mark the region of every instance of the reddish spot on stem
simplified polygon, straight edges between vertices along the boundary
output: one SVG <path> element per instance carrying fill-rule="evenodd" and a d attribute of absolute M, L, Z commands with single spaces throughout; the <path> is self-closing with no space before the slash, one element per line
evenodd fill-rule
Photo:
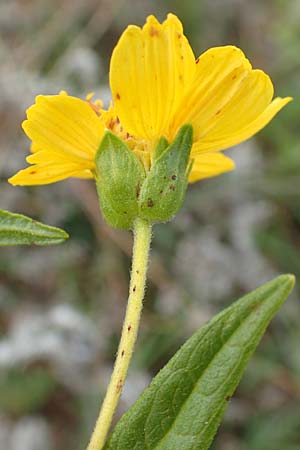
<path fill-rule="evenodd" d="M 117 390 L 117 394 L 118 392 L 119 394 L 122 389 L 123 385 L 123 381 L 124 380 L 120 379 L 117 385 L 116 392 Z"/>

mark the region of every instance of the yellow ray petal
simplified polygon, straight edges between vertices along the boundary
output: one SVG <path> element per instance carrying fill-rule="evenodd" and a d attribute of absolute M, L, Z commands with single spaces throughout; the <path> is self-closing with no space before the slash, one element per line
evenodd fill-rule
<path fill-rule="evenodd" d="M 268 75 L 260 70 L 251 70 L 243 80 L 238 87 L 235 93 L 231 98 L 224 106 L 218 110 L 218 114 L 214 114 L 206 130 L 200 131 L 200 138 L 208 134 L 208 133 L 223 134 L 230 132 L 234 129 L 240 129 L 254 120 L 268 107 L 272 100 L 274 91 L 272 83 Z"/>
<path fill-rule="evenodd" d="M 194 130 L 194 137 L 195 141 L 205 132 L 211 121 L 230 100 L 235 94 L 251 70 L 251 66 L 241 50 L 233 46 L 227 46 L 213 48 L 207 51 L 197 59 L 195 64 L 196 70 L 195 75 L 192 81 L 185 91 L 180 104 L 174 115 L 170 132 L 172 139 L 179 128 L 185 123 L 192 123 Z"/>
<path fill-rule="evenodd" d="M 84 179 L 91 179 L 95 177 L 94 172 L 90 170 L 87 169 L 77 173 L 74 177 Z"/>
<path fill-rule="evenodd" d="M 32 149 L 34 152 L 40 150 L 45 150 L 56 153 L 60 153 L 74 157 L 80 160 L 92 160 L 100 144 L 104 131 L 104 125 L 86 101 L 73 97 L 65 95 L 54 95 L 52 96 L 38 96 L 35 104 L 28 109 L 27 114 L 27 119 L 23 123 L 23 128 L 28 137 L 32 140 Z"/>
<path fill-rule="evenodd" d="M 69 163 L 59 164 L 44 163 L 35 165 L 22 170 L 8 180 L 12 185 L 18 185 L 22 186 L 27 185 L 39 185 L 53 183 L 71 177 L 83 177 L 84 173 L 80 165 L 76 164 Z"/>
<path fill-rule="evenodd" d="M 104 125 L 87 102 L 65 94 L 50 96 L 38 96 L 34 105 L 27 110 L 27 120 L 23 122 L 23 127 L 28 137 L 32 139 L 31 155 L 27 157 L 27 162 L 34 165 L 19 172 L 8 180 L 12 185 L 27 185 L 46 184 L 58 181 L 68 177 L 75 176 L 83 178 L 91 178 L 94 165 L 94 156 L 100 144 L 104 131 Z"/>
<path fill-rule="evenodd" d="M 191 172 L 189 178 L 189 183 L 195 182 L 201 179 L 213 177 L 232 170 L 236 167 L 233 160 L 218 152 L 213 152 L 211 153 L 206 153 L 199 155 L 195 157 Z"/>
<path fill-rule="evenodd" d="M 242 116 L 239 122 L 238 115 L 233 116 L 232 122 L 228 115 L 222 124 L 222 121 L 220 125 L 215 127 L 212 132 L 207 134 L 204 138 L 195 143 L 193 147 L 194 154 L 199 154 L 203 152 L 223 150 L 238 144 L 250 138 L 251 137 L 267 125 L 278 112 L 288 103 L 293 99 L 291 97 L 281 98 L 278 97 L 271 102 L 261 114 L 248 123 L 247 123 Z M 242 127 L 238 128 L 241 123 Z M 222 127 L 224 124 L 224 130 Z M 246 110 L 244 113 L 247 114 Z"/>
<path fill-rule="evenodd" d="M 136 26 L 130 26 L 125 30 L 112 54 L 110 69 L 110 82 L 116 110 L 122 124 L 130 134 L 143 138 L 151 140 L 161 136 L 167 130 L 170 119 L 180 101 L 184 86 L 190 83 L 194 75 L 195 69 L 195 61 L 193 53 L 186 38 L 183 34 L 182 24 L 176 16 L 169 14 L 166 21 L 161 24 L 153 16 L 149 16 L 145 25 L 142 29 Z"/>
<path fill-rule="evenodd" d="M 283 106 L 291 100 L 290 98 L 277 100 L 271 105 L 274 90 L 270 78 L 262 71 L 253 69 L 241 50 L 231 46 L 213 48 L 205 52 L 199 59 L 194 79 L 190 87 L 186 91 L 172 122 L 172 129 L 170 133 L 172 137 L 179 127 L 184 123 L 191 123 L 194 129 L 194 138 L 196 142 L 195 151 L 202 152 L 221 150 L 229 147 L 249 138 L 266 125 Z"/>
<path fill-rule="evenodd" d="M 75 156 L 63 153 L 53 151 L 49 151 L 39 150 L 30 155 L 26 157 L 26 161 L 31 164 L 42 164 L 46 163 L 53 164 L 65 164 L 63 163 L 69 164 L 71 163 L 79 165 L 83 170 L 88 169 L 94 169 L 94 159 L 88 160 L 80 160 Z"/>

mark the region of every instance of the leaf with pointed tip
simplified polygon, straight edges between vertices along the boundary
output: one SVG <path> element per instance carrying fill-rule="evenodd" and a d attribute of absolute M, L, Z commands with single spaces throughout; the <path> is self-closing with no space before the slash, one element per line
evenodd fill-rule
<path fill-rule="evenodd" d="M 290 275 L 282 275 L 239 300 L 216 316 L 189 339 L 155 378 L 137 401 L 119 421 L 106 445 L 104 450 L 208 450 L 222 418 L 228 402 L 239 382 L 248 362 L 264 333 L 270 321 L 286 299 L 294 284 L 294 277 Z"/>
<path fill-rule="evenodd" d="M 49 245 L 62 243 L 64 241 L 69 237 L 65 231 L 61 229 L 43 224 L 23 215 L 9 212 L 8 211 L 0 210 L 0 246 L 25 245 Z"/>

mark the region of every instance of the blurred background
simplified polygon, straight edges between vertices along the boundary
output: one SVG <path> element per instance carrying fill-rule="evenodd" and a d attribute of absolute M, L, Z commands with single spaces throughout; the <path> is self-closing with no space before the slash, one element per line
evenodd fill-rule
<path fill-rule="evenodd" d="M 130 23 L 142 25 L 147 15 L 153 12 L 161 21 L 170 10 L 180 16 L 196 56 L 211 46 L 234 44 L 243 49 L 255 67 L 263 69 L 272 76 L 278 96 L 292 95 L 296 100 L 284 109 L 269 126 L 254 138 L 228 152 L 235 159 L 237 168 L 234 172 L 190 186 L 184 207 L 172 223 L 155 227 L 147 293 L 139 338 L 134 359 L 116 419 L 130 406 L 150 380 L 189 336 L 215 313 L 238 297 L 282 272 L 291 272 L 300 277 L 300 153 L 299 134 L 300 112 L 298 99 L 300 90 L 300 2 L 296 0 L 184 0 L 149 1 L 143 0 L 0 0 L 0 144 L 1 208 L 25 214 L 68 231 L 72 238 L 61 246 L 44 248 L 32 247 L 1 248 L 0 254 L 0 450 L 80 450 L 84 448 L 93 426 L 111 372 L 127 298 L 132 240 L 130 233 L 112 230 L 105 225 L 100 214 L 93 181 L 69 180 L 49 186 L 26 188 L 8 186 L 7 178 L 24 166 L 30 143 L 19 128 L 26 110 L 38 93 L 56 93 L 63 88 L 73 95 L 84 97 L 91 90 L 108 104 L 110 97 L 108 82 L 109 58 L 121 32 Z M 226 417 L 213 446 L 213 450 L 295 450 L 300 448 L 300 308 L 299 283 L 292 296 L 269 328 L 234 397 L 230 402 Z"/>

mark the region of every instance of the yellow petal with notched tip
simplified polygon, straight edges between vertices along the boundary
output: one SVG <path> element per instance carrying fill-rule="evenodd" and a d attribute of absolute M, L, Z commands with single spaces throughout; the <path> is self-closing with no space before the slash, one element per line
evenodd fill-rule
<path fill-rule="evenodd" d="M 36 103 L 27 110 L 27 118 L 22 125 L 25 132 L 32 141 L 34 151 L 39 150 L 47 150 L 53 152 L 61 153 L 83 159 L 92 159 L 100 144 L 104 131 L 104 126 L 98 117 L 86 101 L 73 97 L 65 95 L 51 95 L 47 96 L 37 96 Z"/>
<path fill-rule="evenodd" d="M 237 91 L 242 82 L 251 70 L 251 65 L 241 50 L 233 46 L 227 46 L 213 48 L 205 52 L 196 60 L 195 67 L 195 75 L 189 85 L 185 86 L 184 94 L 180 104 L 175 112 L 171 127 L 170 133 L 172 138 L 183 123 L 189 123 L 193 125 L 195 142 L 204 133 L 208 123 L 227 103 Z"/>
<path fill-rule="evenodd" d="M 189 123 L 193 126 L 197 152 L 202 152 L 222 150 L 249 138 L 263 128 L 285 104 L 289 102 L 292 98 L 277 99 L 272 102 L 274 90 L 270 77 L 260 70 L 253 70 L 249 62 L 241 50 L 233 46 L 226 46 L 213 48 L 205 52 L 197 61 L 197 67 L 194 79 L 191 84 L 186 90 L 178 109 L 175 113 L 169 134 L 173 137 L 183 122 Z"/>
<path fill-rule="evenodd" d="M 195 157 L 192 168 L 189 178 L 189 182 L 194 182 L 206 178 L 213 177 L 232 170 L 235 168 L 235 163 L 231 158 L 227 157 L 221 153 L 217 152 L 210 153 L 204 153 Z"/>
<path fill-rule="evenodd" d="M 114 102 L 117 114 L 124 128 L 131 134 L 149 140 L 157 139 L 167 132 L 171 118 L 181 99 L 184 87 L 190 83 L 193 78 L 196 67 L 193 52 L 186 38 L 183 34 L 182 24 L 176 16 L 169 14 L 166 20 L 161 25 L 154 16 L 149 16 L 146 23 L 142 29 L 136 26 L 129 26 L 122 35 L 112 55 L 110 69 L 110 83 Z"/>
<path fill-rule="evenodd" d="M 291 97 L 281 98 L 277 97 L 265 109 L 265 110 L 253 120 L 248 123 L 244 122 L 243 118 L 240 119 L 241 126 L 239 128 L 238 113 L 235 117 L 236 122 L 233 120 L 231 127 L 227 126 L 231 123 L 227 116 L 227 123 L 225 121 L 209 133 L 202 139 L 201 139 L 193 145 L 194 154 L 200 154 L 204 152 L 223 150 L 238 144 L 250 138 L 251 137 L 267 125 L 278 112 L 288 103 L 293 99 Z"/>
<path fill-rule="evenodd" d="M 64 94 L 65 95 L 38 96 L 35 104 L 27 110 L 27 119 L 23 123 L 23 128 L 27 135 L 32 141 L 31 151 L 34 152 L 26 159 L 32 166 L 19 172 L 8 181 L 13 185 L 30 185 L 51 183 L 72 176 L 91 177 L 91 171 L 94 166 L 94 159 L 104 133 L 104 125 L 87 102 Z"/>
<path fill-rule="evenodd" d="M 245 140 L 252 136 L 265 126 L 283 106 L 291 100 L 291 98 L 277 100 L 272 104 L 272 100 L 274 91 L 272 81 L 262 70 L 253 70 L 249 62 L 241 50 L 233 46 L 226 46 L 213 48 L 203 53 L 197 61 L 197 67 L 195 77 L 189 88 L 185 92 L 181 103 L 175 114 L 171 126 L 170 135 L 173 136 L 184 121 L 191 124 L 194 129 L 194 139 L 197 144 L 198 152 L 222 150 Z"/>

